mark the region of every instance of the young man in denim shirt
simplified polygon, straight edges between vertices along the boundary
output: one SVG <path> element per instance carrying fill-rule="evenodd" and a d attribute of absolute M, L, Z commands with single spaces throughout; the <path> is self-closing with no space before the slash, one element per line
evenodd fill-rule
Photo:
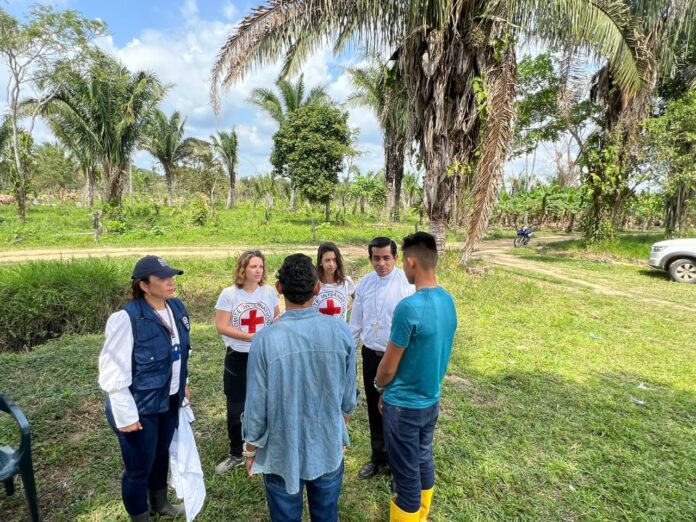
<path fill-rule="evenodd" d="M 437 250 L 435 238 L 424 231 L 405 237 L 402 250 L 404 271 L 410 283 L 416 283 L 416 293 L 404 299 L 397 305 L 392 318 L 390 339 L 374 380 L 374 387 L 380 393 L 384 391 L 380 404 L 383 419 L 385 443 L 394 481 L 396 496 L 390 505 L 390 520 L 396 522 L 419 522 L 427 519 L 434 488 L 433 436 L 439 412 L 440 386 L 448 366 L 454 334 L 457 326 L 456 310 L 452 296 L 436 283 Z"/>
<path fill-rule="evenodd" d="M 343 322 L 321 314 L 311 306 L 320 289 L 317 273 L 309 257 L 302 254 L 295 254 L 287 257 L 278 272 L 276 288 L 285 298 L 286 311 L 275 323 L 256 334 L 252 340 L 247 373 L 247 393 L 242 426 L 245 443 L 244 454 L 249 475 L 263 473 L 269 511 L 273 521 L 301 522 L 303 509 L 303 488 L 307 489 L 308 504 L 312 521 L 333 522 L 338 521 L 338 502 L 344 471 L 343 450 L 349 443 L 346 423 L 357 403 L 355 346 L 348 326 Z"/>

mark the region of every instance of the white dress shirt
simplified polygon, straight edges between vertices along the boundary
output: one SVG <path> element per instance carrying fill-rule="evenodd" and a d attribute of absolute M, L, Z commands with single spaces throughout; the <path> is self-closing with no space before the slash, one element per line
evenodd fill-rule
<path fill-rule="evenodd" d="M 364 276 L 359 282 L 357 287 L 350 320 L 351 332 L 357 347 L 358 342 L 362 342 L 364 346 L 379 352 L 384 352 L 389 339 L 393 312 L 396 306 L 402 299 L 411 295 L 415 292 L 415 286 L 409 283 L 402 269 L 395 267 L 388 275 L 381 277 L 374 271 Z"/>
<path fill-rule="evenodd" d="M 105 341 L 99 357 L 99 385 L 109 395 L 113 417 L 117 428 L 121 428 L 131 425 L 139 420 L 138 410 L 129 388 L 132 383 L 132 367 L 133 335 L 131 321 L 125 309 L 112 314 L 108 319 L 105 330 Z M 172 345 L 179 345 L 179 336 L 176 324 L 172 324 L 173 312 L 166 310 L 156 311 L 165 324 L 173 328 L 174 335 L 172 339 Z M 170 395 L 178 392 L 180 378 L 181 359 L 172 363 L 172 378 L 170 384 Z"/>

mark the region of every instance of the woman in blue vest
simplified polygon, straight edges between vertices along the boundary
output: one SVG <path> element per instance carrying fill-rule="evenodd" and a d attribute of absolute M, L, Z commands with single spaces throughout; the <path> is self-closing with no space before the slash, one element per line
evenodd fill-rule
<path fill-rule="evenodd" d="M 187 364 L 190 350 L 189 332 L 190 324 L 187 312 L 182 302 L 173 297 L 175 288 L 174 276 L 184 272 L 170 267 L 163 259 L 156 256 L 145 256 L 136 263 L 132 276 L 133 300 L 120 311 L 110 315 L 105 330 L 105 342 L 99 358 L 99 384 L 108 395 L 106 406 L 107 421 L 118 438 L 125 468 L 122 479 L 122 497 L 125 508 L 133 521 L 148 522 L 150 514 L 175 516 L 184 514 L 183 506 L 170 504 L 167 498 L 167 480 L 170 443 L 178 422 L 178 409 L 189 396 Z"/>

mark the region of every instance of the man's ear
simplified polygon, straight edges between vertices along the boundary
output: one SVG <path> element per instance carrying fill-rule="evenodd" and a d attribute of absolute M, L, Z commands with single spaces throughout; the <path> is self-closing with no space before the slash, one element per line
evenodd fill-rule
<path fill-rule="evenodd" d="M 275 286 L 276 290 L 279 295 L 283 295 L 283 291 L 282 286 L 279 281 L 276 281 Z"/>
<path fill-rule="evenodd" d="M 321 287 L 321 283 L 318 279 L 313 289 L 313 295 L 316 296 L 320 293 Z"/>

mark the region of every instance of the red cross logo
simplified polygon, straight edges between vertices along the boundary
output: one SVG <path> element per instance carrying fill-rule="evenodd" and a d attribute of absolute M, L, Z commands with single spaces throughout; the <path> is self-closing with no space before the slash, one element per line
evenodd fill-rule
<path fill-rule="evenodd" d="M 319 308 L 319 312 L 325 315 L 333 316 L 340 314 L 342 310 L 341 306 L 336 306 L 333 299 L 328 299 L 326 302 L 326 307 L 322 308 Z"/>
<path fill-rule="evenodd" d="M 256 333 L 257 329 L 257 325 L 261 325 L 264 324 L 265 320 L 263 316 L 257 316 L 258 309 L 251 309 L 247 318 L 241 319 L 241 326 L 248 326 L 248 333 L 252 334 Z"/>

